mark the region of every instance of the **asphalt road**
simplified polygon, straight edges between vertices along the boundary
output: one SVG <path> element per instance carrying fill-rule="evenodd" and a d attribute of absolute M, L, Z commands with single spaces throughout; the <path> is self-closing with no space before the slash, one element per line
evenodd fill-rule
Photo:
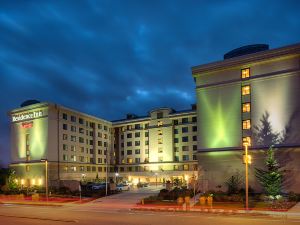
<path fill-rule="evenodd" d="M 149 211 L 141 212 L 131 211 L 130 208 L 134 205 L 137 200 L 144 196 L 153 194 L 157 191 L 153 189 L 146 189 L 142 190 L 135 190 L 117 195 L 111 196 L 97 200 L 88 204 L 78 205 L 68 205 L 60 207 L 48 206 L 35 206 L 0 204 L 0 225 L 36 225 L 74 225 L 80 224 L 93 225 L 105 224 L 112 225 L 195 225 L 197 224 L 206 225 L 271 225 L 300 224 L 300 218 L 288 219 L 285 215 L 274 217 L 266 216 L 244 215 L 230 215 L 192 212 L 188 213 L 180 212 L 153 212 Z"/>

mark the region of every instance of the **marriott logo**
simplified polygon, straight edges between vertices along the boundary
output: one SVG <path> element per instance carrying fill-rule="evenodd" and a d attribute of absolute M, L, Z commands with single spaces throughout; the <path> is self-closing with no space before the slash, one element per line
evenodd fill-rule
<path fill-rule="evenodd" d="M 42 110 L 37 111 L 31 112 L 19 114 L 12 116 L 12 122 L 22 121 L 24 120 L 38 118 L 43 116 L 43 114 Z"/>

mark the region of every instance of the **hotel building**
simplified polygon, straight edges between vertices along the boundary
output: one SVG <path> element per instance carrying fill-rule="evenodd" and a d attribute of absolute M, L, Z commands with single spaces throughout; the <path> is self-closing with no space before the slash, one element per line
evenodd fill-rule
<path fill-rule="evenodd" d="M 279 162 L 285 175 L 284 186 L 285 191 L 300 192 L 300 103 L 299 99 L 300 93 L 300 44 L 269 50 L 268 45 L 252 45 L 236 49 L 224 55 L 224 60 L 203 65 L 192 67 L 192 73 L 196 85 L 198 129 L 198 152 L 199 178 L 203 183 L 202 190 L 207 190 L 221 188 L 226 189 L 224 182 L 238 171 L 244 177 L 244 167 L 243 160 L 244 146 L 247 142 L 250 147 L 249 151 L 252 158 L 249 174 L 249 184 L 252 188 L 259 189 L 255 176 L 255 168 L 263 168 L 267 150 L 272 144 L 276 150 L 275 155 Z"/>
<path fill-rule="evenodd" d="M 57 185 L 58 180 L 90 180 L 98 178 L 103 179 L 107 176 L 115 181 L 117 174 L 119 180 L 128 180 L 136 182 L 163 182 L 177 178 L 183 181 L 197 175 L 197 163 L 196 159 L 197 141 L 196 107 L 185 111 L 177 112 L 169 108 L 161 108 L 151 111 L 148 116 L 140 117 L 131 114 L 125 119 L 111 122 L 70 109 L 56 104 L 33 101 L 26 101 L 20 108 L 13 110 L 9 113 L 11 120 L 11 162 L 10 167 L 15 169 L 19 181 L 23 186 L 44 185 L 46 171 L 47 169 L 49 185 Z"/>

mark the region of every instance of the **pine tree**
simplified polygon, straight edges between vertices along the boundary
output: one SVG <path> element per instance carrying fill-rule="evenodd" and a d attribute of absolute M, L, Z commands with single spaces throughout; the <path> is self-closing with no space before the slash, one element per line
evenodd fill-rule
<path fill-rule="evenodd" d="M 268 196 L 272 196 L 274 198 L 281 193 L 282 183 L 282 173 L 280 170 L 280 166 L 274 156 L 274 151 L 272 147 L 272 146 L 268 149 L 265 164 L 267 168 L 265 169 L 267 170 L 259 169 L 255 168 L 255 175 L 259 182 L 261 184 L 265 191 Z"/>

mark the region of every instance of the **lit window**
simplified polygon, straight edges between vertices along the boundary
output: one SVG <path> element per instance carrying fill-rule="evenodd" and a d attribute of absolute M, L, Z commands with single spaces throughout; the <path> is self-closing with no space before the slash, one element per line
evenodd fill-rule
<path fill-rule="evenodd" d="M 247 86 L 243 86 L 242 89 L 242 95 L 249 95 L 250 93 L 250 85 L 245 85 Z"/>
<path fill-rule="evenodd" d="M 158 148 L 158 153 L 163 153 L 163 148 Z"/>
<path fill-rule="evenodd" d="M 162 130 L 158 130 L 158 135 L 162 135 L 162 133 L 163 135 Z"/>
<path fill-rule="evenodd" d="M 251 146 L 251 137 L 247 136 L 249 137 L 243 137 L 242 142 L 243 142 L 243 146 L 245 146 L 247 144 L 249 146 Z"/>
<path fill-rule="evenodd" d="M 158 138 L 158 144 L 163 144 L 163 139 L 162 138 Z"/>
<path fill-rule="evenodd" d="M 162 121 L 158 121 L 157 124 L 157 126 L 162 126 L 163 124 L 163 122 Z"/>
<path fill-rule="evenodd" d="M 242 108 L 242 112 L 250 112 L 251 107 L 250 109 L 250 103 L 243 103 Z"/>
<path fill-rule="evenodd" d="M 246 68 L 241 70 L 241 75 L 242 79 L 249 78 L 250 76 L 250 68 Z"/>
<path fill-rule="evenodd" d="M 127 158 L 127 163 L 131 164 L 132 162 L 133 164 L 133 159 L 131 158 Z"/>
<path fill-rule="evenodd" d="M 251 128 L 251 124 L 250 120 L 244 120 L 242 124 L 243 130 L 246 130 Z"/>

